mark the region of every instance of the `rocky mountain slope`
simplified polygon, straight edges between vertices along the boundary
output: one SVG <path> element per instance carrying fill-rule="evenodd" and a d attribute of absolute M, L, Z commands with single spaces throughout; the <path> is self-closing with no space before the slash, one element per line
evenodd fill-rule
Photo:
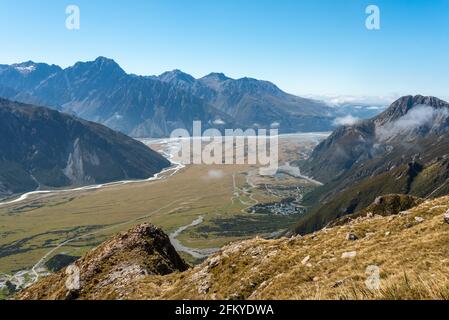
<path fill-rule="evenodd" d="M 150 275 L 164 275 L 187 270 L 188 266 L 180 257 L 171 244 L 168 236 L 155 226 L 145 224 L 136 227 L 127 232 L 118 235 L 91 251 L 62 272 L 50 276 L 43 279 L 38 283 L 19 295 L 20 299 L 91 299 L 126 298 L 130 293 L 127 286 L 132 282 L 146 277 Z"/>
<path fill-rule="evenodd" d="M 330 131 L 333 127 L 334 110 L 324 103 L 287 94 L 271 83 L 248 78 L 234 80 L 221 74 L 212 74 L 200 79 L 196 79 L 189 75 L 177 70 L 157 76 L 146 77 L 127 74 L 114 60 L 100 57 L 94 61 L 77 63 L 71 67 L 64 69 L 54 66 L 29 62 L 12 65 L 0 65 L 0 96 L 28 103 L 37 103 L 73 113 L 85 119 L 98 122 L 130 135 L 140 137 L 166 137 L 175 129 L 182 128 L 192 131 L 192 120 L 202 120 L 203 129 L 216 128 L 221 130 L 225 128 L 265 128 L 278 127 L 283 132 L 312 131 Z"/>
<path fill-rule="evenodd" d="M 303 172 L 312 176 L 323 182 L 329 182 L 344 175 L 351 170 L 362 170 L 358 168 L 364 167 L 367 172 L 359 174 L 357 178 L 386 171 L 399 163 L 403 164 L 402 158 L 412 161 L 414 156 L 430 158 L 434 154 L 428 155 L 424 152 L 433 147 L 419 143 L 421 139 L 430 137 L 438 139 L 446 134 L 449 129 L 449 104 L 435 97 L 407 96 L 401 98 L 395 102 L 385 111 L 379 115 L 369 120 L 362 121 L 353 125 L 340 127 L 327 139 L 320 144 L 314 151 L 309 160 L 302 164 Z M 388 156 L 388 161 L 385 161 L 384 156 Z"/>
<path fill-rule="evenodd" d="M 185 266 L 167 243 L 166 237 L 160 233 L 136 232 L 136 230 L 158 230 L 146 225 L 136 228 L 111 240 L 89 253 L 75 264 L 80 270 L 80 289 L 74 293 L 68 290 L 66 284 L 69 276 L 66 269 L 41 280 L 18 295 L 20 299 L 192 299 L 449 299 L 449 246 L 449 197 L 425 201 L 413 208 L 401 212 L 382 215 L 366 212 L 341 224 L 309 235 L 275 240 L 253 239 L 228 245 L 199 265 L 184 271 Z M 167 245 L 150 246 L 151 237 Z M 149 267 L 161 265 L 161 259 L 168 268 Z M 382 208 L 377 202 L 375 209 L 378 214 Z"/>
<path fill-rule="evenodd" d="M 434 197 L 449 194 L 449 104 L 434 97 L 408 96 L 395 101 L 385 112 L 372 119 L 363 121 L 351 126 L 340 127 L 326 140 L 319 145 L 308 160 L 298 163 L 304 173 L 324 183 L 324 185 L 306 196 L 305 203 L 313 207 L 309 215 L 301 221 L 296 230 L 301 233 L 313 231 L 321 228 L 334 219 L 361 210 L 370 204 L 376 197 L 391 193 L 399 193 L 415 195 L 421 197 Z"/>
<path fill-rule="evenodd" d="M 246 128 L 256 127 L 269 128 L 277 128 L 282 132 L 315 131 L 325 131 L 332 128 L 332 119 L 336 111 L 321 102 L 309 99 L 302 98 L 285 93 L 272 83 L 249 78 L 235 79 L 230 78 L 220 73 L 212 73 L 197 80 L 178 70 L 165 73 L 158 78 L 177 87 L 189 90 L 194 95 L 206 101 L 211 105 L 235 119 Z"/>
<path fill-rule="evenodd" d="M 78 186 L 129 179 L 143 179 L 148 178 L 170 165 L 169 161 L 143 144 L 101 125 L 90 122 L 46 108 L 23 104 L 0 99 L 0 167 L 0 198 L 35 190 L 71 186 Z"/>

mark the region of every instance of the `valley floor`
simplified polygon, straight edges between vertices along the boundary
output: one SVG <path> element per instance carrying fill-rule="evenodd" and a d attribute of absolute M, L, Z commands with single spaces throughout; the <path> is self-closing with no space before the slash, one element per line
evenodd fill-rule
<path fill-rule="evenodd" d="M 449 196 L 426 201 L 415 207 L 397 214 L 384 216 L 368 212 L 341 225 L 325 229 L 303 237 L 299 236 L 274 240 L 256 238 L 231 243 L 195 267 L 186 269 L 169 245 L 168 237 L 164 236 L 153 226 L 145 224 L 115 236 L 73 264 L 79 271 L 81 282 L 76 289 L 67 288 L 67 273 L 63 271 L 45 278 L 18 294 L 18 299 L 133 299 L 192 300 L 211 299 L 250 300 L 283 299 L 301 300 L 312 299 L 374 299 L 449 300 Z"/>
<path fill-rule="evenodd" d="M 114 184 L 100 188 L 85 188 L 64 192 L 33 194 L 19 201 L 0 206 L 0 272 L 3 276 L 0 280 L 0 286 L 6 287 L 7 282 L 22 285 L 33 282 L 41 275 L 46 273 L 46 262 L 57 254 L 80 256 L 112 235 L 139 223 L 148 222 L 161 226 L 166 232 L 170 233 L 182 256 L 191 263 L 198 263 L 208 255 L 229 242 L 260 236 L 269 236 L 287 228 L 298 220 L 297 214 L 281 215 L 271 211 L 255 212 L 251 208 L 257 204 L 275 202 L 292 195 L 300 197 L 305 188 L 314 188 L 314 182 L 286 173 L 268 179 L 258 176 L 258 167 L 246 165 L 197 165 L 186 167 L 176 172 L 168 171 L 157 180 L 124 184 Z M 288 135 L 280 141 L 281 164 L 297 159 L 298 154 L 307 155 L 318 142 L 325 138 L 326 134 Z M 148 141 L 151 147 L 162 152 L 165 147 L 163 142 Z"/>

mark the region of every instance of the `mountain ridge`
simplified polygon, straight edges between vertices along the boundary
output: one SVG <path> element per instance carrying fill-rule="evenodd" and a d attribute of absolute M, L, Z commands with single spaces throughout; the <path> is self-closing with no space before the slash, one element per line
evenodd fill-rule
<path fill-rule="evenodd" d="M 2 137 L 0 141 L 0 197 L 6 197 L 43 188 L 48 189 L 110 182 L 128 179 L 146 179 L 170 165 L 170 162 L 157 153 L 138 141 L 98 124 L 84 120 L 47 108 L 14 102 L 0 98 L 0 133 Z"/>
<path fill-rule="evenodd" d="M 405 193 L 425 198 L 445 195 L 449 192 L 447 177 L 447 159 L 449 155 L 449 103 L 434 97 L 426 97 L 418 95 L 401 97 L 386 110 L 376 117 L 348 126 L 341 126 L 327 139 L 317 146 L 308 160 L 296 163 L 301 167 L 301 171 L 324 183 L 324 186 L 318 188 L 304 197 L 305 204 L 312 207 L 308 215 L 302 218 L 295 230 L 300 233 L 309 232 L 321 227 L 333 220 L 362 209 L 370 204 L 376 197 L 391 193 Z"/>
<path fill-rule="evenodd" d="M 142 76 L 127 74 L 114 60 L 99 56 L 95 61 L 79 62 L 64 69 L 47 65 L 48 71 L 40 74 L 33 70 L 23 75 L 12 66 L 2 65 L 0 69 L 0 94 L 7 98 L 27 103 L 37 102 L 65 112 L 73 113 L 84 119 L 101 123 L 114 129 L 136 137 L 166 137 L 175 129 L 185 129 L 192 132 L 192 120 L 201 120 L 205 129 L 214 128 L 221 130 L 225 128 L 262 128 L 269 129 L 275 126 L 285 133 L 304 131 L 329 131 L 333 126 L 333 109 L 322 102 L 295 96 L 286 93 L 270 82 L 246 77 L 238 79 L 233 79 L 219 73 L 213 73 L 197 79 L 179 70 L 175 70 L 156 76 Z M 31 82 L 32 74 L 36 78 Z M 26 68 L 39 65 L 35 64 Z"/>

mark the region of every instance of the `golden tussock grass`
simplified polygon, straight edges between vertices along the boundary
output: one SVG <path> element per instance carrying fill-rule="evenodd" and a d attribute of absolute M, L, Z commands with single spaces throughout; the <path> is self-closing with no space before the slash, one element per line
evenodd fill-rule
<path fill-rule="evenodd" d="M 229 245 L 200 265 L 183 273 L 157 278 L 159 290 L 146 290 L 154 287 L 154 277 L 149 277 L 136 284 L 136 290 L 132 298 L 143 299 L 320 299 L 386 299 L 390 300 L 405 299 L 410 300 L 421 299 L 449 299 L 449 224 L 444 222 L 443 215 L 449 208 L 449 196 L 433 200 L 427 201 L 416 207 L 398 215 L 385 217 L 375 216 L 371 218 L 363 217 L 345 225 L 323 230 L 312 235 L 287 239 L 272 240 L 254 239 Z M 379 271 L 379 286 L 375 288 L 366 286 L 373 268 Z M 346 239 L 348 233 L 358 234 L 359 240 L 352 241 Z M 356 252 L 355 258 L 342 258 L 343 253 Z"/>

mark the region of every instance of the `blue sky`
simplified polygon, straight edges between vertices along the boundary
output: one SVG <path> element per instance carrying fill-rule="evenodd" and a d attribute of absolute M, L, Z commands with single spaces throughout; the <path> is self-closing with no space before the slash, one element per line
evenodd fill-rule
<path fill-rule="evenodd" d="M 256 0 L 72 0 L 0 0 L 0 34 L 1 38 L 0 63 L 10 63 L 31 60 L 68 66 L 77 61 L 91 60 L 101 55 L 115 59 L 127 72 L 146 75 L 159 74 L 167 70 L 180 69 L 197 77 L 213 72 L 223 72 L 232 77 L 248 76 L 272 81 L 288 92 L 300 95 L 381 95 L 422 94 L 448 97 L 449 91 L 449 0 Z M 65 7 L 70 4 L 78 5 L 81 11 L 81 30 L 71 32 L 65 28 Z M 381 13 L 381 30 L 371 32 L 365 28 L 365 8 L 371 4 L 379 6 Z"/>

